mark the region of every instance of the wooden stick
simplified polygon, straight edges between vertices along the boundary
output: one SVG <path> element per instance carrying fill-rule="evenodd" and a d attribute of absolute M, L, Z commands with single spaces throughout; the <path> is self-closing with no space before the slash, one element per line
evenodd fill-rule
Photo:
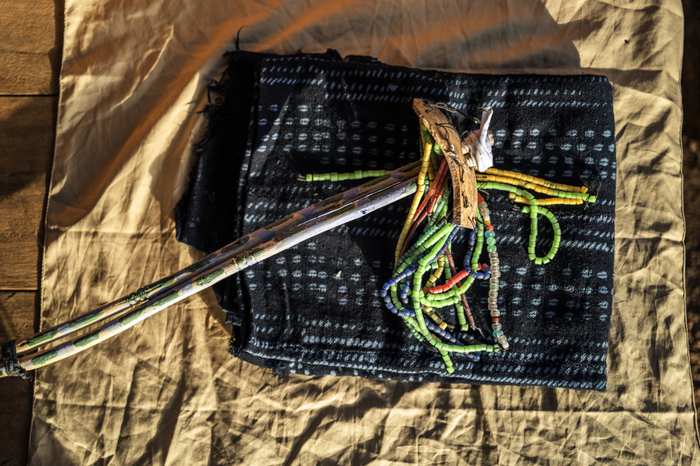
<path fill-rule="evenodd" d="M 420 162 L 415 162 L 393 172 L 308 207 L 286 217 L 208 255 L 196 263 L 156 282 L 145 286 L 133 293 L 70 321 L 15 342 L 16 351 L 18 355 L 37 349 L 59 339 L 63 339 L 71 334 L 96 322 L 114 318 L 124 314 L 139 303 L 151 301 L 156 295 L 164 292 L 186 281 L 211 267 L 215 266 L 279 233 L 339 209 L 354 201 L 384 189 L 388 189 L 402 182 L 408 173 L 416 167 L 420 166 Z"/>
<path fill-rule="evenodd" d="M 416 178 L 421 162 L 415 162 L 377 179 L 320 202 L 271 224 L 237 241 L 206 257 L 192 266 L 146 287 L 148 297 L 135 302 L 131 295 L 50 330 L 36 335 L 45 338 L 33 348 L 44 346 L 60 337 L 73 336 L 71 340 L 37 354 L 24 354 L 18 358 L 20 366 L 27 371 L 55 362 L 82 351 L 124 331 L 165 308 L 222 280 L 249 266 L 330 229 L 356 219 L 414 193 L 416 189 Z M 98 329 L 75 339 L 76 331 L 102 324 Z M 104 318 L 94 316 L 106 310 L 113 312 Z M 0 367 L 0 378 L 8 375 L 4 367 Z M 58 330 L 67 326 L 68 330 L 59 336 Z"/>

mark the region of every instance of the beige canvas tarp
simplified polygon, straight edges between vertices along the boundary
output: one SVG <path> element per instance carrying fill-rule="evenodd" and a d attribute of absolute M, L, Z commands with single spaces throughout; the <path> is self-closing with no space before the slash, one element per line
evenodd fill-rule
<path fill-rule="evenodd" d="M 608 366 L 608 389 L 602 393 L 557 389 L 401 383 L 353 378 L 291 376 L 280 378 L 227 355 L 229 330 L 211 292 L 182 302 L 104 344 L 38 371 L 29 458 L 32 465 L 109 464 L 251 464 L 371 464 L 375 465 L 440 464 L 694 464 L 699 463 L 684 311 L 680 77 L 683 30 L 681 0 L 507 0 L 366 2 L 149 0 L 143 1 L 67 0 L 56 148 L 48 210 L 42 290 L 42 327 L 52 326 L 133 291 L 196 260 L 201 255 L 175 241 L 173 209 L 184 188 L 193 158 L 192 146 L 202 134 L 207 83 L 222 73 L 222 57 L 240 28 L 242 49 L 283 53 L 336 49 L 342 54 L 369 54 L 388 64 L 467 72 L 597 73 L 606 75 L 613 84 L 617 143 L 617 186 L 615 288 Z"/>

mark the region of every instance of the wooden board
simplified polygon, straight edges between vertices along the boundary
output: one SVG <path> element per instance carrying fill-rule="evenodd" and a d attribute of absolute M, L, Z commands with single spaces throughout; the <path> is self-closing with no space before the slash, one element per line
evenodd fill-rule
<path fill-rule="evenodd" d="M 51 167 L 55 129 L 57 100 L 63 32 L 63 2 L 59 0 L 14 1 L 0 0 L 0 119 L 0 207 L 0 262 L 3 266 L 0 272 L 0 289 L 21 290 L 38 290 L 44 206 Z M 19 378 L 7 378 L 0 383 L 0 410 L 3 414 L 0 426 L 0 466 L 27 465 L 29 436 L 32 417 L 33 383 Z M 0 292 L 0 343 L 37 332 L 39 293 L 35 291 L 21 292 Z"/>
<path fill-rule="evenodd" d="M 58 79 L 62 49 L 63 5 L 60 1 L 57 5 L 53 0 L 17 1 L 0 0 L 0 63 L 0 95 L 45 95 L 58 93 Z"/>
<path fill-rule="evenodd" d="M 6 97 L 0 97 L 0 140 L 2 144 L 0 151 L 0 233 L 0 284 L 0 290 L 37 290 L 39 286 L 39 268 L 43 227 L 43 214 L 52 160 L 54 141 L 57 97 L 48 96 L 22 97 Z"/>
<path fill-rule="evenodd" d="M 0 465 L 27 465 L 27 451 L 30 431 L 33 396 L 33 382 L 16 377 L 0 380 L 0 412 L 2 412 L 2 423 L 0 423 Z M 38 292 L 0 292 L 0 342 L 4 342 L 22 337 L 34 333 L 37 329 L 35 322 L 35 317 L 38 313 Z"/>
<path fill-rule="evenodd" d="M 452 125 L 442 111 L 420 99 L 414 99 L 413 108 L 420 118 L 423 125 L 427 127 L 433 138 L 439 146 L 445 156 L 448 163 L 452 180 L 453 196 L 453 217 L 456 224 L 463 227 L 471 229 L 476 228 L 478 197 L 476 179 L 474 169 L 469 167 L 466 159 L 462 152 L 462 141 L 459 133 Z"/>

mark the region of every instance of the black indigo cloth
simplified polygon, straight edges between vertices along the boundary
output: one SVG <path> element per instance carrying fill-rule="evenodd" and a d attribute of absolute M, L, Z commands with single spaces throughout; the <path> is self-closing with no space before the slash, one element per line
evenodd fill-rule
<path fill-rule="evenodd" d="M 411 200 L 407 199 L 323 234 L 248 269 L 217 286 L 217 296 L 234 326 L 231 353 L 244 360 L 275 370 L 277 374 L 345 375 L 402 380 L 527 385 L 604 390 L 613 283 L 615 178 L 615 138 L 611 84 L 602 76 L 478 75 L 417 70 L 384 65 L 361 56 L 342 60 L 330 50 L 326 55 L 281 57 L 235 52 L 222 84 L 224 100 L 210 113 L 213 121 L 201 146 L 189 189 L 177 209 L 178 239 L 208 252 L 310 204 L 353 187 L 358 181 L 308 183 L 297 179 L 302 174 L 397 168 L 420 158 L 418 119 L 411 107 L 414 97 L 444 103 L 456 110 L 447 113 L 461 132 L 477 129 L 482 107 L 492 106 L 495 166 L 566 184 L 587 186 L 598 202 L 586 206 L 550 206 L 562 228 L 561 246 L 554 260 L 546 265 L 536 266 L 527 256 L 530 220 L 502 191 L 485 191 L 495 232 L 502 273 L 498 300 L 502 325 L 510 343 L 510 351 L 484 355 L 475 363 L 463 355 L 451 354 L 456 371 L 448 375 L 440 356 L 416 341 L 400 320 L 386 309 L 378 293 L 392 272 L 394 249 Z M 466 294 L 473 314 L 486 339 L 472 331 L 459 335 L 465 344 L 492 342 L 487 304 L 488 281 L 477 281 Z M 553 234 L 545 218 L 540 216 L 537 252 L 542 257 L 550 248 Z M 468 233 L 457 235 L 452 252 L 460 269 Z M 232 75 L 245 74 L 247 88 L 231 91 Z M 246 145 L 241 141 L 243 115 L 250 117 Z M 452 309 L 440 311 L 448 323 L 457 323 Z M 216 115 L 238 115 L 238 122 L 224 123 Z M 485 250 L 480 261 L 489 262 Z"/>

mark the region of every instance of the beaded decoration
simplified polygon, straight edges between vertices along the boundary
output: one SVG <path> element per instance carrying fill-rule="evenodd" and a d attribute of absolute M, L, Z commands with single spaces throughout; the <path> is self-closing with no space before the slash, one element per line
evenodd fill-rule
<path fill-rule="evenodd" d="M 320 181 L 331 181 L 360 180 L 360 179 L 377 177 L 386 175 L 391 172 L 388 170 L 358 170 L 354 172 L 342 173 L 335 172 L 322 174 L 306 174 L 308 175 L 298 177 L 299 181 L 305 181 L 309 182 Z"/>
<path fill-rule="evenodd" d="M 479 193 L 476 226 L 475 230 L 467 230 L 455 224 L 451 217 L 451 179 L 447 162 L 425 126 L 421 125 L 421 137 L 423 152 L 416 192 L 398 240 L 395 255 L 395 266 L 391 278 L 383 285 L 380 295 L 389 311 L 400 317 L 415 338 L 440 354 L 448 374 L 456 371 L 449 353 L 462 353 L 472 360 L 479 360 L 479 353 L 493 353 L 510 348 L 500 320 L 501 312 L 498 306 L 499 279 L 501 275 L 495 227 L 492 223 L 488 205 Z M 478 190 L 504 190 L 515 203 L 526 204 L 520 211 L 530 217 L 530 231 L 527 251 L 529 259 L 538 265 L 549 263 L 556 256 L 561 240 L 561 228 L 553 213 L 543 206 L 560 205 L 577 205 L 596 202 L 596 197 L 588 193 L 586 188 L 555 183 L 523 174 L 490 167 L 483 173 L 476 173 Z M 491 319 L 491 331 L 488 337 L 477 327 L 465 294 L 476 280 L 488 280 L 488 308 Z M 537 256 L 538 215 L 545 216 L 551 225 L 554 235 L 551 248 L 545 256 Z M 457 271 L 451 249 L 452 241 L 462 230 L 468 231 L 468 249 L 465 254 L 463 270 Z M 379 176 L 385 172 L 376 170 L 341 174 L 306 175 L 306 181 L 357 179 L 368 176 Z M 441 313 L 453 307 L 458 325 L 454 327 L 447 322 Z M 488 264 L 479 262 L 485 248 L 488 255 Z M 548 196 L 538 200 L 528 190 Z M 478 341 L 478 344 L 465 344 L 466 338 Z M 413 237 L 420 228 L 421 233 L 414 242 Z"/>

